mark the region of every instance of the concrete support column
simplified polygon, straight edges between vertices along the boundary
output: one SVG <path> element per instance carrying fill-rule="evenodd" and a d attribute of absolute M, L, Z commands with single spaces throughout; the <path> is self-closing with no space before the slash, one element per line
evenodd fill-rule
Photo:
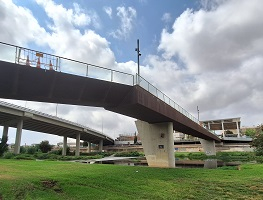
<path fill-rule="evenodd" d="M 208 140 L 200 139 L 201 144 L 203 149 L 205 153 L 205 154 L 209 156 L 216 155 L 215 141 L 213 140 Z"/>
<path fill-rule="evenodd" d="M 103 150 L 103 140 L 100 140 L 99 147 L 99 152 L 102 152 Z"/>
<path fill-rule="evenodd" d="M 237 129 L 238 139 L 240 136 L 240 130 L 238 122 L 236 122 Z"/>
<path fill-rule="evenodd" d="M 208 128 L 210 131 L 210 123 L 208 121 Z"/>
<path fill-rule="evenodd" d="M 91 151 L 91 142 L 88 142 L 88 153 L 92 152 Z"/>
<path fill-rule="evenodd" d="M 75 156 L 79 156 L 80 154 L 80 133 L 77 133 L 76 138 L 76 145 Z"/>
<path fill-rule="evenodd" d="M 204 168 L 209 169 L 216 169 L 217 167 L 217 159 L 207 159 L 209 160 L 205 160 L 204 167 Z"/>
<path fill-rule="evenodd" d="M 150 124 L 146 122 L 139 120 L 138 119 L 135 123 L 139 134 L 140 134 L 141 139 L 144 151 L 147 161 L 148 165 L 151 167 L 157 167 L 174 168 L 175 166 L 174 146 L 173 131 L 173 124 L 172 122 L 162 123 Z"/>
<path fill-rule="evenodd" d="M 62 156 L 66 156 L 67 146 L 67 136 L 64 136 L 63 139 L 63 143 Z"/>
<path fill-rule="evenodd" d="M 225 136 L 225 131 L 223 122 L 221 122 L 222 124 L 223 136 L 224 138 Z"/>
<path fill-rule="evenodd" d="M 22 135 L 23 121 L 22 119 L 20 120 L 19 121 L 17 125 L 16 137 L 14 150 L 14 154 L 19 154 L 20 152 L 21 137 Z"/>
<path fill-rule="evenodd" d="M 4 126 L 3 131 L 2 137 L 7 137 L 8 135 L 8 131 L 9 127 L 8 126 Z"/>

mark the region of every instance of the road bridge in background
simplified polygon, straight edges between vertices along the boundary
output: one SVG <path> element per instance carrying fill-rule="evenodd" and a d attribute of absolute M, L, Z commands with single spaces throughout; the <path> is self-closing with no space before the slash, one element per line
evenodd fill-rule
<path fill-rule="evenodd" d="M 20 151 L 20 146 L 22 131 L 22 129 L 39 132 L 60 136 L 64 137 L 63 150 L 66 150 L 67 146 L 67 138 L 71 138 L 76 139 L 76 150 L 75 152 L 78 157 L 79 154 L 80 140 L 88 141 L 90 151 L 90 144 L 93 143 L 93 144 L 106 145 L 114 144 L 114 140 L 110 137 L 100 132 L 90 128 L 70 121 L 47 114 L 26 108 L 9 103 L 0 100 L 0 125 L 4 127 L 3 135 L 6 136 L 8 135 L 8 128 L 10 127 L 17 128 L 17 131 L 15 144 L 14 153 L 18 154 Z M 63 151 L 64 156 L 66 151 Z M 102 147 L 99 148 L 102 149 Z"/>
<path fill-rule="evenodd" d="M 108 110 L 138 119 L 136 125 L 141 137 L 148 163 L 151 166 L 161 166 L 160 163 L 165 163 L 163 167 L 170 167 L 174 166 L 173 145 L 173 140 L 172 135 L 174 130 L 201 138 L 205 147 L 207 154 L 215 154 L 214 141 L 221 141 L 218 137 L 207 129 L 201 126 L 196 118 L 151 84 L 141 77 L 81 62 L 49 54 L 42 53 L 21 47 L 19 47 L 0 42 L 2 44 L 15 49 L 16 55 L 14 64 L 13 62 L 0 61 L 0 98 L 34 101 L 76 105 L 102 107 Z"/>

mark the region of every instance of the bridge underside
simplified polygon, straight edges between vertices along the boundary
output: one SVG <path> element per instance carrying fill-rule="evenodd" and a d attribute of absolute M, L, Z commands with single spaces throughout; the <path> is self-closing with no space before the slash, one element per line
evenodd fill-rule
<path fill-rule="evenodd" d="M 52 71 L 41 69 L 0 61 L 0 98 L 23 100 L 44 102 L 79 105 L 88 106 L 103 107 L 107 110 L 115 112 L 151 123 L 172 122 L 173 124 L 174 130 L 207 140 L 212 140 L 221 141 L 218 137 L 208 131 L 179 112 L 150 93 L 139 86 L 132 86 L 94 79 L 93 78 L 83 77 Z"/>

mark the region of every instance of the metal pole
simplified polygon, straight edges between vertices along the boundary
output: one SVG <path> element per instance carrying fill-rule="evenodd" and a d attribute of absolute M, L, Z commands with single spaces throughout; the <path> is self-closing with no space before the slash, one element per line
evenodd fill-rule
<path fill-rule="evenodd" d="M 138 74 L 140 77 L 140 59 L 139 61 L 140 56 L 139 43 L 139 39 L 137 39 L 137 54 L 138 68 Z"/>
<path fill-rule="evenodd" d="M 198 119 L 198 123 L 199 121 L 199 109 L 197 105 L 197 107 Z"/>
<path fill-rule="evenodd" d="M 137 48 L 135 48 L 135 51 L 137 51 L 137 57 L 138 71 L 138 83 L 139 85 L 139 81 L 140 77 L 139 79 L 140 75 L 140 60 L 139 59 L 141 55 L 139 47 L 139 39 L 137 39 Z"/>

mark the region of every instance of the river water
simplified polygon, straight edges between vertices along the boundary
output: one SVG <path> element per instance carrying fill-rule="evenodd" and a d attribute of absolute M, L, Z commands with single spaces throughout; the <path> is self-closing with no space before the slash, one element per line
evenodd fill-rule
<path fill-rule="evenodd" d="M 240 162 L 226 162 L 220 161 L 216 159 L 198 160 L 192 160 L 180 159 L 176 159 L 175 162 L 175 166 L 178 168 L 202 168 L 213 169 L 218 167 L 227 166 L 238 166 L 242 163 Z M 124 158 L 126 159 L 109 160 L 105 159 L 100 161 L 95 161 L 95 164 L 112 164 L 116 165 L 135 166 L 148 166 L 147 162 L 145 158 L 135 158 L 137 159 L 131 158 Z"/>

